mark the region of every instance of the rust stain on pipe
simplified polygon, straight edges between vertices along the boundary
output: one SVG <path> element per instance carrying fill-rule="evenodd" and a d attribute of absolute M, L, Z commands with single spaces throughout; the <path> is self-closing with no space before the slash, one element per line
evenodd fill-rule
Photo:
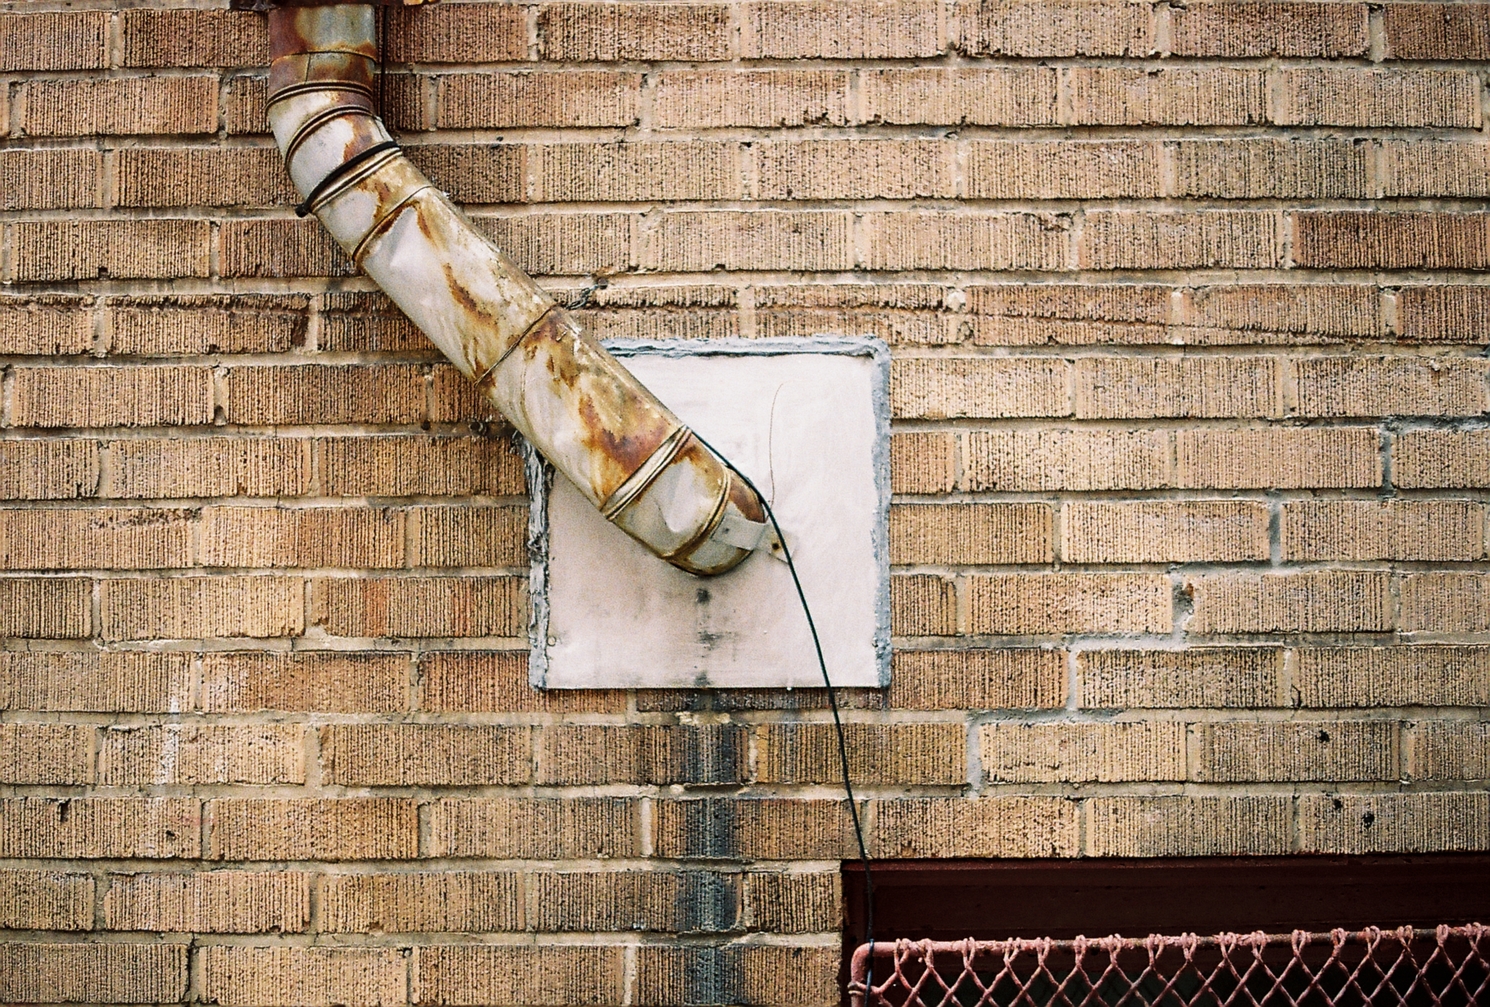
<path fill-rule="evenodd" d="M 373 5 L 303 1 L 270 10 L 271 63 L 268 112 L 288 170 L 305 203 L 354 260 L 528 440 L 610 520 L 665 561 L 704 576 L 728 571 L 757 549 L 773 548 L 761 501 L 728 466 L 488 239 L 399 150 L 371 104 L 377 48 Z M 238 7 L 273 7 L 264 0 L 242 0 Z"/>

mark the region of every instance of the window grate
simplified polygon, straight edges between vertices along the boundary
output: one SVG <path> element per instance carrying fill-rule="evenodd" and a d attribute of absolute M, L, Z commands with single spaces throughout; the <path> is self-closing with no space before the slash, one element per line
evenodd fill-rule
<path fill-rule="evenodd" d="M 1477 924 L 1426 931 L 1405 927 L 1391 932 L 1373 928 L 1357 932 L 1194 935 L 1062 940 L 1028 940 L 876 943 L 860 946 L 852 957 L 849 988 L 853 1007 L 1240 1007 L 1344 1007 L 1358 1005 L 1472 1005 L 1490 1002 L 1490 927 Z"/>

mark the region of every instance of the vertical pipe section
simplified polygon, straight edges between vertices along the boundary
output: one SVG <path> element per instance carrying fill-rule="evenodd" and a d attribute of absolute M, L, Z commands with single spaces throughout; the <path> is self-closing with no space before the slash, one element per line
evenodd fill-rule
<path fill-rule="evenodd" d="M 364 4 L 278 8 L 270 12 L 271 62 L 268 115 L 292 180 L 305 200 L 296 211 L 314 214 L 361 268 L 536 448 L 615 524 L 666 561 L 693 574 L 725 573 L 757 549 L 774 547 L 760 499 L 735 473 L 466 218 L 402 153 L 378 116 L 372 98 L 377 55 L 374 7 Z"/>

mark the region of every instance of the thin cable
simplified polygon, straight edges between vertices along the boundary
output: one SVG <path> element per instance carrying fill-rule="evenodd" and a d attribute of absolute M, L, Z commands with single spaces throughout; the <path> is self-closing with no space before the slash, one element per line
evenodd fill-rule
<path fill-rule="evenodd" d="M 865 987 L 865 1006 L 873 983 L 874 923 L 874 893 L 871 870 L 862 824 L 852 788 L 845 735 L 835 689 L 831 682 L 817 629 L 799 576 L 784 535 L 770 504 L 750 478 L 721 453 L 694 431 L 694 436 L 713 453 L 752 490 L 760 501 L 781 545 L 783 554 L 810 631 L 817 659 L 824 681 L 834 722 L 842 770 L 843 783 L 865 879 L 866 903 L 866 924 L 865 941 L 869 946 Z"/>

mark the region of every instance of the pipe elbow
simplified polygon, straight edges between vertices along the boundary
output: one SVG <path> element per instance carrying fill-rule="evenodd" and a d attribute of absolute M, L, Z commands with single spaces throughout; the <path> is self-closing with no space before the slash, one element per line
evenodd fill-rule
<path fill-rule="evenodd" d="M 271 126 L 306 213 L 314 214 L 355 262 L 530 443 L 613 523 L 664 560 L 692 574 L 724 573 L 770 542 L 764 505 L 753 489 L 485 236 L 405 156 L 379 116 L 373 99 L 377 67 L 375 11 L 368 3 L 281 8 L 270 10 L 271 64 L 268 109 Z"/>

